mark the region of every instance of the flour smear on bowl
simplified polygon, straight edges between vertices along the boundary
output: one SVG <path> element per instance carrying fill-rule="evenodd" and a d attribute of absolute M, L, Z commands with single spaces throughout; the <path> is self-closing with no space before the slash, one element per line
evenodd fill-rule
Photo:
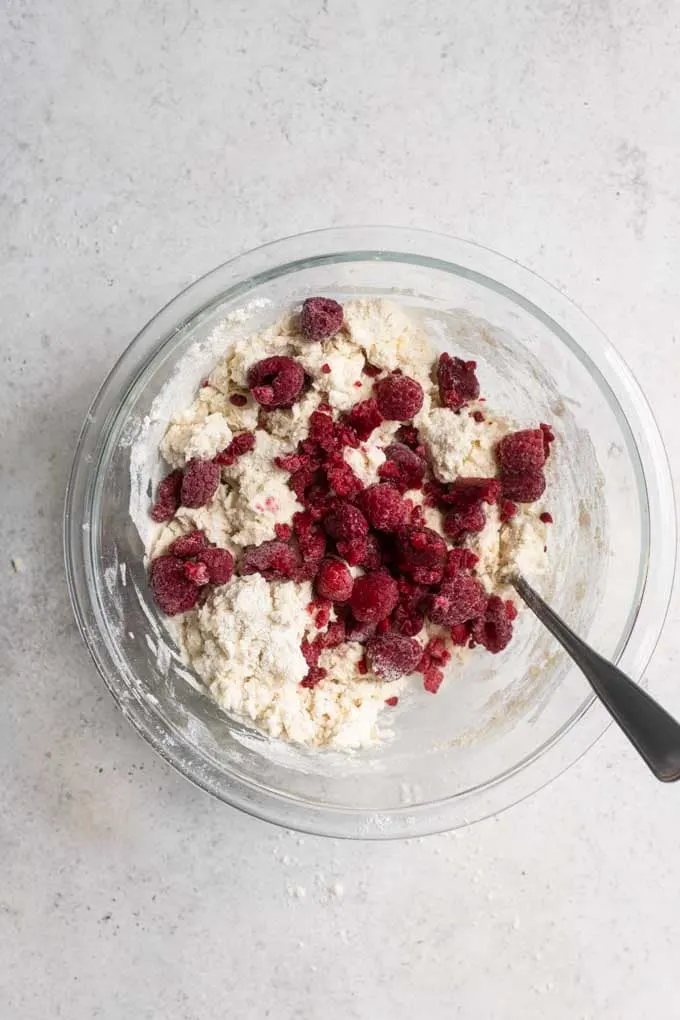
<path fill-rule="evenodd" d="M 139 437 L 132 458 L 132 515 L 146 546 L 151 590 L 185 661 L 222 709 L 266 733 L 301 745 L 349 749 L 367 746 L 379 740 L 378 719 L 391 712 L 406 689 L 431 699 L 443 684 L 453 684 L 469 656 L 499 654 L 509 644 L 517 611 L 507 579 L 514 569 L 531 578 L 545 572 L 549 546 L 552 430 L 544 422 L 515 422 L 488 406 L 474 362 L 434 351 L 425 328 L 396 304 L 382 300 L 351 300 L 341 306 L 329 299 L 311 299 L 252 336 L 226 319 L 208 339 L 213 362 L 197 391 L 189 395 L 176 383 L 160 396 L 154 411 L 165 429 L 159 446 L 167 474 L 139 514 L 152 457 L 148 432 Z"/>

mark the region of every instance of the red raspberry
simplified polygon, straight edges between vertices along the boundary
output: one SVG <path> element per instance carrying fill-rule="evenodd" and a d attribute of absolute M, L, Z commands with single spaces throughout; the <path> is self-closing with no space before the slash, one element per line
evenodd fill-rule
<path fill-rule="evenodd" d="M 514 603 L 511 599 L 507 599 L 509 600 L 505 600 L 506 614 L 508 618 L 512 621 L 516 619 L 518 615 L 518 611 Z"/>
<path fill-rule="evenodd" d="M 207 567 L 210 582 L 216 585 L 226 584 L 232 577 L 234 564 L 232 555 L 228 550 L 221 548 L 207 548 L 202 551 L 199 556 L 200 561 Z"/>
<path fill-rule="evenodd" d="M 383 561 L 381 549 L 378 539 L 375 535 L 369 533 L 365 538 L 365 542 L 363 555 L 359 563 L 368 570 L 376 570 L 381 566 Z"/>
<path fill-rule="evenodd" d="M 364 538 L 368 532 L 368 523 L 365 516 L 355 507 L 351 503 L 341 502 L 326 516 L 323 522 L 325 530 L 333 539 L 345 541 L 358 538 Z"/>
<path fill-rule="evenodd" d="M 274 525 L 275 535 L 279 540 L 286 542 L 292 537 L 292 529 L 291 525 L 283 523 L 277 523 Z"/>
<path fill-rule="evenodd" d="M 189 461 L 185 469 L 181 489 L 181 505 L 191 508 L 199 508 L 209 503 L 217 491 L 220 481 L 220 466 L 213 461 L 208 461 L 195 458 Z"/>
<path fill-rule="evenodd" d="M 167 554 L 183 558 L 199 555 L 206 546 L 206 538 L 203 531 L 196 529 L 184 535 L 179 537 L 173 541 L 167 550 Z"/>
<path fill-rule="evenodd" d="M 443 672 L 439 667 L 445 665 L 450 659 L 450 654 L 441 639 L 432 637 L 423 651 L 418 667 L 424 678 L 424 688 L 430 693 L 436 694 L 444 678 Z"/>
<path fill-rule="evenodd" d="M 304 679 L 300 683 L 301 687 L 310 689 L 316 687 L 327 675 L 327 671 L 323 668 L 314 666 L 310 668 Z"/>
<path fill-rule="evenodd" d="M 468 644 L 471 634 L 473 624 L 469 622 L 464 624 L 455 625 L 451 628 L 450 633 L 451 640 L 454 645 L 462 648 Z"/>
<path fill-rule="evenodd" d="M 475 642 L 482 645 L 494 654 L 503 650 L 512 638 L 513 630 L 511 619 L 506 605 L 500 597 L 493 595 L 488 599 L 485 614 L 474 622 L 472 630 L 472 636 Z"/>
<path fill-rule="evenodd" d="M 360 492 L 363 488 L 363 484 L 351 468 L 340 456 L 338 459 L 327 466 L 326 471 L 329 484 L 339 497 L 350 497 Z"/>
<path fill-rule="evenodd" d="M 324 648 L 334 648 L 344 643 L 346 634 L 345 625 L 343 620 L 335 620 L 329 624 L 327 631 L 317 638 Z"/>
<path fill-rule="evenodd" d="M 423 602 L 428 589 L 419 585 L 413 585 L 405 578 L 398 579 L 399 601 L 392 614 L 391 620 L 393 629 L 399 633 L 412 638 L 421 631 L 424 625 L 425 617 Z"/>
<path fill-rule="evenodd" d="M 385 699 L 385 704 L 391 707 L 395 707 L 398 703 L 399 700 L 397 696 L 393 696 Z"/>
<path fill-rule="evenodd" d="M 544 523 L 549 524 L 553 523 L 553 517 L 548 511 L 541 513 L 539 519 Z"/>
<path fill-rule="evenodd" d="M 413 526 L 418 527 L 422 527 L 426 526 L 426 519 L 423 505 L 413 505 L 409 523 Z"/>
<path fill-rule="evenodd" d="M 258 546 L 250 546 L 245 549 L 239 567 L 239 573 L 243 576 L 259 573 L 267 580 L 290 579 L 296 574 L 297 560 L 293 549 L 288 545 L 277 540 L 269 540 Z"/>
<path fill-rule="evenodd" d="M 430 693 L 436 694 L 438 691 L 444 678 L 443 672 L 435 667 L 429 667 L 423 671 L 424 681 L 423 685 L 425 690 Z"/>
<path fill-rule="evenodd" d="M 383 681 L 392 682 L 413 672 L 421 659 L 422 649 L 419 643 L 412 638 L 396 634 L 386 634 L 371 638 L 367 645 L 367 658 L 372 672 Z"/>
<path fill-rule="evenodd" d="M 303 639 L 300 647 L 302 654 L 307 664 L 311 667 L 317 666 L 320 655 L 324 648 L 318 635 L 311 643 L 307 639 Z"/>
<path fill-rule="evenodd" d="M 398 597 L 398 589 L 395 580 L 387 573 L 376 572 L 364 575 L 355 579 L 352 594 L 349 603 L 354 617 L 361 622 L 377 622 L 388 616 L 395 607 Z"/>
<path fill-rule="evenodd" d="M 346 422 L 354 431 L 359 440 L 366 441 L 374 430 L 382 423 L 383 417 L 378 409 L 378 405 L 374 397 L 354 404 L 346 416 Z"/>
<path fill-rule="evenodd" d="M 246 406 L 248 401 L 246 396 L 242 394 L 235 393 L 229 397 L 230 403 L 235 406 L 240 407 Z"/>
<path fill-rule="evenodd" d="M 447 561 L 445 569 L 445 578 L 450 578 L 461 571 L 474 569 L 480 558 L 468 548 L 452 548 L 447 554 Z"/>
<path fill-rule="evenodd" d="M 186 577 L 197 586 L 203 586 L 209 583 L 210 579 L 208 568 L 203 562 L 198 562 L 186 561 L 184 564 L 184 572 Z"/>
<path fill-rule="evenodd" d="M 174 615 L 185 612 L 193 608 L 198 603 L 200 588 L 185 575 L 185 561 L 171 555 L 163 555 L 152 561 L 150 569 L 150 586 L 155 600 L 160 609 L 168 615 Z"/>
<path fill-rule="evenodd" d="M 386 462 L 379 467 L 378 473 L 381 478 L 394 482 L 402 493 L 410 489 L 421 489 L 426 466 L 425 461 L 406 445 L 402 443 L 392 443 L 385 449 Z"/>
<path fill-rule="evenodd" d="M 326 363 L 324 363 L 321 367 L 321 372 L 325 374 L 329 374 L 331 372 L 331 368 L 330 364 Z"/>
<path fill-rule="evenodd" d="M 346 640 L 352 642 L 364 644 L 375 634 L 376 628 L 376 623 L 365 621 L 359 621 L 351 618 L 346 621 Z"/>
<path fill-rule="evenodd" d="M 466 362 L 456 357 L 452 358 L 446 353 L 442 353 L 439 359 L 437 371 L 437 377 L 441 402 L 443 406 L 456 410 L 463 406 L 468 401 L 478 399 L 480 392 L 480 387 L 476 375 L 476 361 L 470 361 Z"/>
<path fill-rule="evenodd" d="M 486 518 L 481 502 L 472 505 L 465 509 L 452 511 L 446 514 L 443 521 L 443 531 L 455 541 L 468 533 L 479 533 L 485 528 Z"/>
<path fill-rule="evenodd" d="M 390 484 L 382 483 L 377 483 L 370 486 L 363 491 L 357 501 L 360 508 L 371 526 L 381 531 L 390 532 L 395 532 L 407 523 L 409 516 L 409 509 L 396 488 Z"/>
<path fill-rule="evenodd" d="M 322 530 L 309 513 L 299 512 L 293 515 L 292 521 L 300 552 L 304 562 L 311 562 L 315 564 L 315 570 L 325 553 L 326 547 L 326 539 Z"/>
<path fill-rule="evenodd" d="M 230 466 L 235 462 L 237 458 L 254 449 L 255 445 L 255 436 L 253 432 L 242 432 L 235 436 L 227 447 L 216 455 L 215 462 L 221 465 Z"/>
<path fill-rule="evenodd" d="M 443 538 L 431 529 L 408 527 L 397 536 L 397 566 L 404 573 L 408 574 L 416 584 L 435 584 L 441 580 L 446 559 L 447 547 Z"/>
<path fill-rule="evenodd" d="M 464 510 L 475 504 L 479 504 L 483 502 L 490 504 L 495 504 L 501 492 L 501 482 L 493 478 L 462 477 L 440 489 L 438 501 L 456 510 Z"/>
<path fill-rule="evenodd" d="M 304 300 L 300 317 L 300 331 L 305 339 L 313 341 L 319 341 L 332 336 L 341 329 L 343 322 L 343 308 L 339 303 L 331 299 L 322 297 L 315 297 Z"/>
<path fill-rule="evenodd" d="M 497 453 L 502 473 L 516 475 L 532 474 L 541 470 L 545 463 L 546 455 L 544 441 L 544 431 L 539 429 L 518 431 L 505 436 L 498 444 Z"/>
<path fill-rule="evenodd" d="M 363 562 L 367 554 L 367 538 L 355 538 L 346 541 L 340 540 L 336 542 L 338 554 L 344 558 L 350 566 L 355 566 Z"/>
<path fill-rule="evenodd" d="M 502 480 L 502 494 L 505 499 L 518 503 L 527 503 L 536 501 L 543 495 L 546 485 L 545 477 L 542 470 L 520 475 L 505 475 Z"/>
<path fill-rule="evenodd" d="M 295 473 L 308 465 L 309 459 L 307 456 L 294 453 L 283 456 L 274 458 L 276 466 L 291 473 Z"/>
<path fill-rule="evenodd" d="M 427 612 L 430 619 L 434 624 L 449 627 L 465 623 L 484 614 L 488 598 L 487 594 L 481 582 L 475 577 L 459 572 L 450 579 L 443 582 L 439 594 L 430 596 L 427 601 Z"/>
<path fill-rule="evenodd" d="M 484 414 L 479 410 L 475 410 L 477 411 L 472 412 L 470 416 L 478 423 L 482 423 L 485 419 Z"/>
<path fill-rule="evenodd" d="M 421 445 L 418 430 L 412 426 L 402 425 L 398 430 L 394 438 L 399 442 L 414 450 L 415 450 Z"/>
<path fill-rule="evenodd" d="M 378 367 L 367 362 L 364 366 L 363 373 L 369 377 L 374 378 L 380 374 L 382 370 Z"/>
<path fill-rule="evenodd" d="M 177 469 L 168 474 L 158 485 L 156 500 L 151 510 L 151 516 L 154 521 L 160 523 L 170 520 L 174 515 L 180 504 L 180 497 L 183 474 L 181 470 Z"/>
<path fill-rule="evenodd" d="M 416 380 L 404 375 L 392 374 L 376 382 L 374 389 L 378 408 L 383 417 L 389 420 L 404 421 L 412 419 L 420 410 L 423 404 L 423 391 L 421 386 Z"/>
<path fill-rule="evenodd" d="M 316 577 L 315 585 L 317 594 L 321 597 L 336 602 L 345 602 L 351 597 L 353 585 L 353 578 L 346 564 L 338 560 L 327 559 L 322 562 Z"/>
<path fill-rule="evenodd" d="M 499 502 L 500 517 L 500 521 L 504 523 L 510 520 L 517 512 L 517 505 L 508 499 L 501 498 Z"/>
<path fill-rule="evenodd" d="M 548 424 L 542 422 L 539 426 L 543 433 L 544 448 L 546 461 L 550 453 L 550 444 L 555 441 L 555 436 L 552 427 Z"/>
<path fill-rule="evenodd" d="M 304 370 L 298 362 L 291 358 L 283 356 L 274 356 L 262 360 L 251 366 L 248 372 L 248 384 L 255 400 L 266 410 L 291 407 L 300 393 L 304 383 Z"/>

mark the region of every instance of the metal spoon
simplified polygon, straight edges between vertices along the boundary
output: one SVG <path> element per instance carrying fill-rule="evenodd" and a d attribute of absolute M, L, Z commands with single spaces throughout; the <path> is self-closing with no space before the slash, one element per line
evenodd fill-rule
<path fill-rule="evenodd" d="M 516 576 L 511 582 L 522 599 L 558 641 L 587 678 L 596 694 L 658 779 L 664 782 L 672 782 L 680 779 L 680 724 L 643 690 L 617 668 L 598 654 L 576 635 L 521 576 Z"/>

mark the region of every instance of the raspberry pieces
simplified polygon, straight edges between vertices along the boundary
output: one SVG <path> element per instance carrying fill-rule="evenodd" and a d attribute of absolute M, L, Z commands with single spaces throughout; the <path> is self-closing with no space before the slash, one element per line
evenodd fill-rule
<path fill-rule="evenodd" d="M 227 447 L 216 455 L 215 462 L 221 465 L 230 466 L 235 463 L 236 459 L 253 450 L 255 446 L 255 436 L 253 432 L 246 431 L 235 436 Z"/>
<path fill-rule="evenodd" d="M 373 398 L 369 398 L 354 405 L 347 414 L 346 419 L 347 423 L 354 431 L 359 440 L 366 441 L 374 430 L 382 423 L 383 417 L 378 408 L 378 402 Z"/>
<path fill-rule="evenodd" d="M 368 642 L 366 652 L 368 662 L 373 673 L 383 681 L 392 682 L 413 672 L 421 659 L 422 651 L 420 644 L 412 638 L 400 635 L 389 634 L 373 636 Z"/>
<path fill-rule="evenodd" d="M 480 392 L 480 387 L 476 375 L 476 361 L 467 362 L 443 352 L 439 359 L 437 371 L 437 378 L 442 405 L 456 411 L 469 401 L 478 399 Z"/>
<path fill-rule="evenodd" d="M 171 555 L 162 555 L 152 562 L 150 570 L 150 585 L 155 600 L 160 609 L 169 616 L 185 612 L 193 608 L 198 602 L 200 591 L 198 585 L 188 578 L 185 572 L 186 562 L 179 558 Z"/>
<path fill-rule="evenodd" d="M 220 480 L 220 465 L 214 462 L 195 458 L 190 460 L 186 466 L 181 486 L 181 505 L 191 508 L 199 508 L 208 504 L 217 491 Z"/>
<path fill-rule="evenodd" d="M 258 546 L 251 546 L 246 548 L 239 567 L 239 573 L 243 576 L 259 572 L 267 581 L 292 579 L 296 573 L 297 563 L 297 558 L 294 551 L 289 545 L 277 540 L 269 540 Z"/>
<path fill-rule="evenodd" d="M 180 497 L 183 474 L 181 470 L 177 469 L 170 473 L 159 483 L 156 500 L 151 510 L 151 518 L 158 523 L 162 523 L 171 519 L 180 505 Z"/>
<path fill-rule="evenodd" d="M 341 502 L 325 518 L 323 522 L 325 531 L 333 538 L 337 540 L 347 540 L 366 537 L 368 530 L 368 523 L 365 516 L 355 507 L 351 503 Z"/>
<path fill-rule="evenodd" d="M 409 508 L 395 487 L 389 484 L 378 483 L 370 486 L 361 493 L 357 501 L 366 518 L 371 526 L 380 531 L 389 532 L 395 532 L 406 524 L 409 516 Z"/>
<path fill-rule="evenodd" d="M 392 374 L 378 381 L 374 387 L 378 409 L 385 419 L 397 421 L 407 421 L 413 418 L 422 408 L 424 397 L 422 387 L 416 380 L 404 375 Z"/>
<path fill-rule="evenodd" d="M 396 442 L 389 445 L 385 450 L 386 462 L 379 467 L 378 472 L 379 476 L 385 480 L 393 482 L 402 493 L 410 489 L 418 489 L 422 486 L 426 465 L 424 459 L 403 443 Z"/>
<path fill-rule="evenodd" d="M 502 491 L 504 499 L 516 503 L 527 503 L 537 501 L 543 494 L 546 487 L 545 475 L 541 469 L 537 471 L 518 475 L 504 475 L 502 479 Z"/>
<path fill-rule="evenodd" d="M 292 358 L 284 356 L 271 356 L 252 365 L 248 372 L 248 384 L 254 399 L 266 410 L 291 407 L 301 392 L 304 382 L 304 371 L 301 365 Z"/>
<path fill-rule="evenodd" d="M 207 546 L 205 535 L 202 531 L 196 529 L 174 540 L 168 548 L 166 553 L 182 558 L 186 558 L 198 555 Z"/>
<path fill-rule="evenodd" d="M 315 585 L 317 594 L 322 598 L 335 602 L 346 602 L 351 596 L 354 582 L 351 574 L 346 564 L 339 560 L 326 559 L 322 562 L 316 577 Z"/>
<path fill-rule="evenodd" d="M 488 599 L 487 607 L 484 615 L 475 621 L 472 630 L 472 637 L 474 641 L 482 645 L 489 651 L 495 654 L 503 650 L 508 644 L 511 639 L 513 631 L 511 614 L 508 610 L 508 606 L 499 596 L 493 595 Z"/>
<path fill-rule="evenodd" d="M 409 527 L 398 534 L 396 544 L 397 548 L 396 559 L 398 568 L 416 583 L 425 585 L 438 583 L 442 577 L 446 560 L 447 546 L 443 538 L 430 528 Z"/>
<path fill-rule="evenodd" d="M 343 309 L 341 305 L 332 299 L 321 297 L 314 297 L 304 300 L 300 317 L 300 330 L 304 338 L 311 341 L 320 341 L 332 336 L 341 329 L 343 322 Z"/>
<path fill-rule="evenodd" d="M 349 605 L 355 618 L 358 622 L 375 623 L 387 617 L 395 607 L 398 597 L 397 583 L 389 574 L 380 572 L 364 575 L 355 579 Z"/>

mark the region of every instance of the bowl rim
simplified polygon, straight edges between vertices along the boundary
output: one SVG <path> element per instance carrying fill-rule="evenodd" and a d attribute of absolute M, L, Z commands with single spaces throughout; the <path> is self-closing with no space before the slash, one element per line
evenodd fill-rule
<path fill-rule="evenodd" d="M 156 313 L 124 350 L 101 385 L 91 405 L 78 438 L 66 493 L 63 528 L 64 554 L 70 600 L 81 635 L 106 686 L 127 719 L 160 756 L 194 784 L 227 803 L 261 819 L 309 833 L 345 838 L 383 839 L 418 836 L 460 827 L 504 810 L 546 785 L 579 759 L 606 730 L 611 720 L 592 692 L 556 734 L 515 767 L 479 786 L 434 802 L 392 808 L 384 812 L 316 804 L 261 787 L 209 765 L 198 774 L 180 739 L 154 715 L 149 703 L 117 681 L 121 670 L 108 645 L 93 595 L 96 588 L 93 498 L 98 474 L 96 456 L 101 460 L 114 420 L 152 361 L 187 325 L 217 306 L 271 277 L 312 265 L 371 257 L 441 268 L 481 280 L 515 301 L 563 338 L 575 355 L 597 372 L 604 395 L 622 416 L 639 463 L 641 492 L 646 498 L 647 558 L 641 566 L 639 593 L 615 661 L 636 679 L 640 679 L 655 649 L 667 615 L 674 578 L 676 551 L 676 519 L 673 488 L 667 454 L 651 409 L 629 367 L 596 325 L 573 302 L 531 270 L 480 244 L 414 228 L 363 226 L 320 229 L 279 239 L 242 253 L 214 268 L 182 290 Z"/>

